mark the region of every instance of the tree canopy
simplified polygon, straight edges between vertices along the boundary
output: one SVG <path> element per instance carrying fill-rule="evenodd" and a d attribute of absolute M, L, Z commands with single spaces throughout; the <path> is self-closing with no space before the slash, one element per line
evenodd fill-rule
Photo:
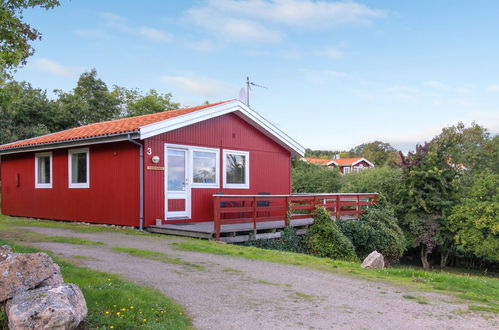
<path fill-rule="evenodd" d="M 47 10 L 55 7 L 59 5 L 59 0 L 3 0 L 0 4 L 0 82 L 10 75 L 8 74 L 18 66 L 26 64 L 26 59 L 34 53 L 34 49 L 30 42 L 41 39 L 41 33 L 30 25 L 24 21 L 23 12 L 25 9 L 39 7 Z"/>

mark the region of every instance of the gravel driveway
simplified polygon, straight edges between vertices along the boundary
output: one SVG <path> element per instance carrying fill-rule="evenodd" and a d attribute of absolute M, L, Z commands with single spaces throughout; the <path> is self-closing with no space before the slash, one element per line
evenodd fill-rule
<path fill-rule="evenodd" d="M 172 237 L 164 238 L 129 235 L 103 232 L 93 233 L 80 233 L 65 229 L 23 227 L 24 229 L 46 235 L 78 237 L 83 239 L 105 242 L 103 246 L 87 246 L 47 242 L 31 244 L 36 247 L 49 250 L 69 258 L 76 256 L 89 257 L 79 259 L 86 267 L 107 272 L 117 273 L 130 281 L 155 288 L 185 307 L 196 328 L 203 329 L 499 329 L 499 317 L 491 315 L 484 317 L 478 314 L 459 313 L 468 306 L 452 302 L 455 298 L 435 293 L 425 293 L 383 283 L 374 282 L 298 267 L 225 256 L 175 250 L 171 243 L 183 239 Z M 197 266 L 168 263 L 113 252 L 112 247 L 125 247 L 162 252 Z M 420 304 L 415 300 L 402 297 L 408 295 L 424 298 L 429 304 Z"/>

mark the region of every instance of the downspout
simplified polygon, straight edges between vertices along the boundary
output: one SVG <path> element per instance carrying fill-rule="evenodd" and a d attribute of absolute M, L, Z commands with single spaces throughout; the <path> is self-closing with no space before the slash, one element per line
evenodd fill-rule
<path fill-rule="evenodd" d="M 140 147 L 139 154 L 139 162 L 140 160 L 139 169 L 140 172 L 139 177 L 139 197 L 140 201 L 139 212 L 139 231 L 144 232 L 143 228 L 144 216 L 144 177 L 143 168 L 144 160 L 143 149 L 143 145 L 140 143 L 132 139 L 130 134 L 128 134 L 128 141 Z"/>

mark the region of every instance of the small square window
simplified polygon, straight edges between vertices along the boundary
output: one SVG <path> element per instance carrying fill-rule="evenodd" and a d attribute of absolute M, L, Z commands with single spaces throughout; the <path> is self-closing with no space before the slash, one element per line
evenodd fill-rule
<path fill-rule="evenodd" d="M 216 149 L 201 148 L 197 149 L 198 148 L 192 150 L 192 177 L 193 187 L 209 187 L 218 188 L 219 186 L 218 180 L 219 174 L 219 151 Z"/>
<path fill-rule="evenodd" d="M 89 188 L 89 148 L 83 149 L 77 149 L 69 150 L 68 156 L 69 188 Z"/>
<path fill-rule="evenodd" d="M 35 154 L 35 188 L 52 188 L 52 155 L 51 151 L 46 153 L 39 153 Z"/>
<path fill-rule="evenodd" d="M 249 152 L 238 151 L 224 150 L 224 188 L 245 189 L 249 189 Z"/>

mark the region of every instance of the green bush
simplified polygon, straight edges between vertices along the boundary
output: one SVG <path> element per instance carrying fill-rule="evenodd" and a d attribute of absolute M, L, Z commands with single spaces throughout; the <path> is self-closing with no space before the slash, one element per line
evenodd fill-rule
<path fill-rule="evenodd" d="M 344 235 L 349 238 L 355 247 L 355 251 L 360 258 L 363 258 L 373 251 L 376 250 L 384 255 L 386 261 L 390 263 L 395 263 L 399 261 L 406 248 L 406 242 L 402 231 L 397 224 L 397 220 L 394 215 L 393 209 L 389 207 L 373 206 L 366 210 L 359 220 L 342 220 L 338 221 L 339 227 Z"/>
<path fill-rule="evenodd" d="M 303 236 L 297 235 L 295 227 L 288 226 L 283 230 L 281 232 L 281 237 L 277 239 L 254 240 L 242 243 L 241 245 L 258 247 L 259 248 L 275 250 L 286 251 L 300 253 L 304 252 L 303 240 Z"/>
<path fill-rule="evenodd" d="M 309 230 L 306 242 L 307 250 L 310 254 L 322 257 L 328 257 L 334 259 L 352 261 L 356 261 L 357 259 L 353 244 L 341 231 L 336 223 L 331 217 L 328 211 L 322 207 L 318 207 L 315 212 L 314 221 Z"/>
<path fill-rule="evenodd" d="M 312 164 L 307 163 L 299 159 L 294 159 L 292 162 L 292 193 L 327 193 L 338 192 L 341 186 L 341 180 L 340 175 L 337 169 L 332 169 Z"/>

